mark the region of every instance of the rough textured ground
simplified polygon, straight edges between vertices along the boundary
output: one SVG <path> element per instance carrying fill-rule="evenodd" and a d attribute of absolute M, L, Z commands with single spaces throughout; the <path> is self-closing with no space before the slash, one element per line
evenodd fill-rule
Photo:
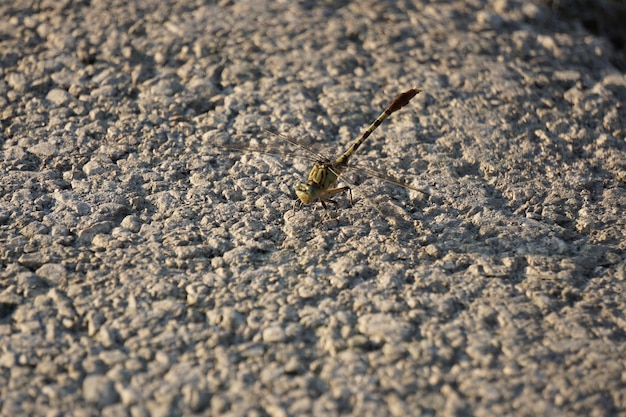
<path fill-rule="evenodd" d="M 572 22 L 559 21 L 546 6 L 515 0 L 361 2 L 190 1 L 42 1 L 0 4 L 0 154 L 0 408 L 2 415 L 155 416 L 207 414 L 231 416 L 340 415 L 365 416 L 608 416 L 626 414 L 626 254 L 626 77 L 611 65 L 611 44 Z M 353 206 L 339 195 L 339 209 L 328 217 L 311 206 L 292 213 L 293 186 L 311 164 L 264 127 L 313 143 L 335 156 L 398 94 L 415 85 L 425 91 L 391 117 L 359 151 L 357 161 L 385 171 L 428 191 L 429 196 L 356 175 Z M 231 149 L 247 145 L 283 153 L 283 157 Z"/>

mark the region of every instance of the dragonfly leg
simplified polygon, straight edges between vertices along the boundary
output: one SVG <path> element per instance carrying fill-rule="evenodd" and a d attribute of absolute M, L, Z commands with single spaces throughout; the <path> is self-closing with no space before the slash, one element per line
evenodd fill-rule
<path fill-rule="evenodd" d="M 351 191 L 350 187 L 346 186 L 343 187 L 334 188 L 326 190 L 325 190 L 323 194 L 326 196 L 327 195 L 332 195 L 347 192 L 349 192 L 351 196 Z"/>
<path fill-rule="evenodd" d="M 326 203 L 332 204 L 336 211 L 338 207 L 338 203 L 334 200 L 321 196 L 320 197 L 320 201 L 325 211 L 328 211 L 328 207 Z"/>
<path fill-rule="evenodd" d="M 331 195 L 348 192 L 347 193 L 349 194 L 350 205 L 353 206 L 353 201 L 352 197 L 351 188 L 347 186 L 342 187 L 334 188 L 324 191 L 324 196 L 320 196 L 320 201 L 324 201 L 331 202 L 337 206 L 336 202 L 328 198 L 326 198 L 326 196 Z"/>
<path fill-rule="evenodd" d="M 290 217 L 289 218 L 293 217 L 295 215 L 296 211 L 300 209 L 302 207 L 302 203 L 301 201 L 296 199 L 297 200 L 294 200 L 292 208 L 292 213 Z"/>

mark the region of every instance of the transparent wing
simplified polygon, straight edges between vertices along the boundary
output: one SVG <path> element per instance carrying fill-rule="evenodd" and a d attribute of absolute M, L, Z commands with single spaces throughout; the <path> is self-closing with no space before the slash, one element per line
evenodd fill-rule
<path fill-rule="evenodd" d="M 405 188 L 422 193 L 429 196 L 431 194 L 423 189 L 417 188 L 403 180 L 367 167 L 361 165 L 356 163 L 348 163 L 346 167 L 357 172 L 361 172 L 385 182 Z M 309 154 L 309 160 L 311 156 L 316 156 L 315 160 L 328 161 L 332 160 L 327 156 L 318 151 L 312 149 L 310 144 L 306 144 L 295 139 L 286 136 L 270 129 L 264 129 L 264 130 L 280 139 L 293 145 Z M 330 170 L 337 175 L 350 186 L 354 186 L 351 182 L 346 180 L 345 176 L 334 170 L 333 170 L 331 166 Z"/>
<path fill-rule="evenodd" d="M 391 184 L 415 191 L 419 192 L 428 196 L 430 196 L 430 193 L 420 188 L 414 186 L 401 179 L 395 177 L 361 165 L 353 163 L 351 163 L 346 166 L 351 170 L 364 173 L 369 176 Z M 343 176 L 340 178 L 343 179 Z"/>
<path fill-rule="evenodd" d="M 313 146 L 289 137 L 285 135 L 281 134 L 276 131 L 268 129 L 264 129 L 265 131 L 278 138 L 293 145 L 299 149 L 309 154 L 309 159 L 313 159 L 319 161 L 330 161 L 331 159 L 318 150 L 313 149 Z M 316 158 L 312 158 L 313 155 Z"/>

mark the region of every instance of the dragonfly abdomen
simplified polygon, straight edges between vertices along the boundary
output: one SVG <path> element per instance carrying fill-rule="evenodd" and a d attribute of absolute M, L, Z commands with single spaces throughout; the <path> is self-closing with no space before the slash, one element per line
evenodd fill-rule
<path fill-rule="evenodd" d="M 400 109 L 404 106 L 409 103 L 410 100 L 422 90 L 414 88 L 399 95 L 376 119 L 353 143 L 343 154 L 334 161 L 334 166 L 345 166 L 353 154 L 359 147 L 371 134 L 375 130 L 381 125 L 383 121 L 389 117 L 394 112 Z"/>

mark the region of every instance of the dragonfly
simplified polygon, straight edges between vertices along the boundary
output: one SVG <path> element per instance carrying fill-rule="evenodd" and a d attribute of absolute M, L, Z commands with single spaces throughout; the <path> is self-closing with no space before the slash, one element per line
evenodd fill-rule
<path fill-rule="evenodd" d="M 333 160 L 316 153 L 319 157 L 309 172 L 306 182 L 301 182 L 295 185 L 295 194 L 300 201 L 300 205 L 313 203 L 319 200 L 326 211 L 328 209 L 327 203 L 337 206 L 337 202 L 330 197 L 337 194 L 348 192 L 352 203 L 351 187 L 347 186 L 336 186 L 340 176 L 342 181 L 348 183 L 342 175 L 347 168 L 355 168 L 381 180 L 428 195 L 424 190 L 416 188 L 398 179 L 361 166 L 356 166 L 349 163 L 350 159 L 361 145 L 389 116 L 409 103 L 411 99 L 422 91 L 418 88 L 412 88 L 396 97 L 389 105 L 347 149 L 343 154 Z M 298 142 L 273 131 L 269 131 L 290 143 L 311 152 Z"/>
<path fill-rule="evenodd" d="M 422 91 L 418 88 L 412 88 L 396 97 L 389 105 L 368 127 L 338 158 L 332 159 L 318 151 L 314 150 L 309 145 L 270 129 L 263 129 L 268 133 L 298 148 L 306 154 L 311 155 L 306 159 L 312 159 L 314 163 L 305 181 L 297 183 L 295 187 L 296 199 L 293 206 L 293 213 L 304 204 L 311 204 L 319 200 L 326 213 L 328 213 L 328 203 L 338 208 L 338 203 L 331 197 L 341 193 L 348 193 L 352 205 L 351 182 L 347 180 L 343 174 L 347 170 L 364 173 L 368 176 L 429 196 L 430 194 L 424 190 L 413 186 L 399 179 L 370 168 L 355 163 L 350 161 L 353 155 L 366 139 L 392 114 L 408 104 L 415 96 Z M 287 153 L 283 150 L 278 150 L 274 152 L 268 149 L 254 148 L 247 145 L 224 145 L 220 147 L 238 152 L 255 152 L 266 154 L 283 156 Z M 385 215 L 374 203 L 370 202 L 381 215 Z M 337 186 L 338 180 L 350 186 Z"/>

